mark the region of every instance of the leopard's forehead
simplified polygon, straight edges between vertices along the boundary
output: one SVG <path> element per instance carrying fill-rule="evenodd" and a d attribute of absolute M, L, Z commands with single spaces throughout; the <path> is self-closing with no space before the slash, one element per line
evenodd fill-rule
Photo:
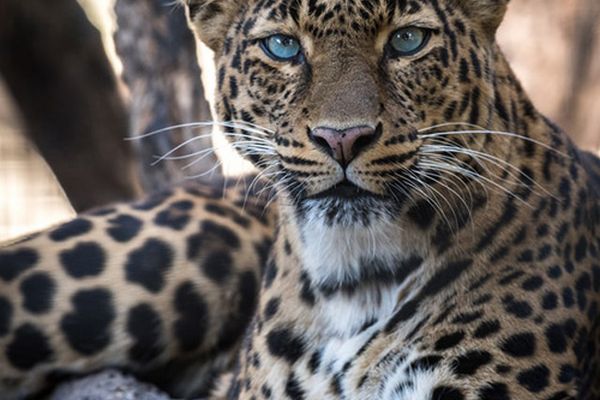
<path fill-rule="evenodd" d="M 324 22 L 334 19 L 337 14 L 343 14 L 358 19 L 370 19 L 377 18 L 382 15 L 393 15 L 398 12 L 400 13 L 411 14 L 417 13 L 426 8 L 440 8 L 440 3 L 436 0 L 413 0 L 409 1 L 405 0 L 286 0 L 268 1 L 256 0 L 250 3 L 255 6 L 255 10 L 264 9 L 273 10 L 273 17 L 278 18 L 284 18 L 288 16 L 298 21 L 303 17 L 309 16 Z"/>
<path fill-rule="evenodd" d="M 411 22 L 419 22 L 427 24 L 432 24 L 444 19 L 444 9 L 438 0 L 288 0 L 277 1 L 257 1 L 250 3 L 249 11 L 246 15 L 257 22 L 256 27 L 260 29 L 268 28 L 270 24 L 291 24 L 296 28 L 319 38 L 335 36 L 363 36 L 376 33 L 387 26 Z"/>

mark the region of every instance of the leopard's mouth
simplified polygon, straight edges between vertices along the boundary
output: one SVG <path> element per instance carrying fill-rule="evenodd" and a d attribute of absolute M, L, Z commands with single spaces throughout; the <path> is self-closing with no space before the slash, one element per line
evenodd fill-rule
<path fill-rule="evenodd" d="M 350 199 L 348 200 L 364 198 L 379 198 L 382 196 L 373 192 L 363 189 L 346 179 L 325 190 L 310 196 L 309 199 L 315 200 L 320 199 Z"/>

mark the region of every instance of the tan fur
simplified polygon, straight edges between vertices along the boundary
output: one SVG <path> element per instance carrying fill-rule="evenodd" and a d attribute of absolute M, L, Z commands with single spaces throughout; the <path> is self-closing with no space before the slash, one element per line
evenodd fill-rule
<path fill-rule="evenodd" d="M 596 262 L 600 253 L 600 160 L 574 147 L 569 138 L 534 108 L 492 37 L 509 2 L 502 0 L 431 0 L 389 1 L 348 0 L 188 1 L 189 13 L 197 36 L 216 50 L 218 119 L 242 124 L 226 134 L 242 155 L 250 158 L 277 193 L 279 224 L 269 260 L 258 256 L 273 229 L 272 218 L 265 221 L 254 211 L 247 229 L 235 228 L 237 215 L 245 210 L 238 199 L 196 217 L 229 227 L 203 235 L 201 251 L 223 250 L 235 255 L 234 276 L 249 270 L 263 274 L 258 300 L 230 280 L 215 286 L 224 269 L 185 263 L 182 253 L 193 229 L 171 237 L 180 261 L 167 289 L 149 297 L 162 319 L 173 325 L 173 303 L 184 309 L 199 301 L 174 295 L 169 286 L 190 278 L 209 303 L 211 338 L 191 353 L 170 351 L 180 338 L 199 333 L 192 317 L 189 328 L 169 337 L 164 357 L 177 364 L 190 355 L 199 356 L 196 384 L 214 380 L 206 368 L 220 371 L 230 366 L 227 358 L 236 354 L 238 359 L 209 398 L 217 400 L 295 399 L 436 400 L 544 399 L 595 400 L 600 396 L 600 265 Z M 62 342 L 62 334 L 50 331 L 57 362 L 44 360 L 29 374 L 14 372 L 3 383 L 18 391 L 25 379 L 40 380 L 49 367 L 82 365 L 87 369 L 123 361 L 127 367 L 138 366 L 122 359 L 124 350 L 139 334 L 124 335 L 125 328 L 114 328 L 111 344 L 94 358 L 78 357 Z M 104 241 L 102 229 L 95 229 L 85 237 L 106 244 L 117 261 L 110 271 L 96 279 L 117 289 L 119 322 L 131 305 L 148 294 L 119 275 L 124 253 L 133 249 Z M 314 136 L 316 127 L 338 131 L 359 125 L 374 128 L 346 165 L 335 160 L 331 150 Z M 412 53 L 393 50 L 390 37 L 408 26 L 423 29 L 429 40 Z M 273 56 L 265 39 L 278 33 L 299 41 L 302 51 L 288 59 Z M 68 294 L 86 285 L 60 277 L 61 307 L 68 307 Z M 32 318 L 32 323 L 56 326 L 64 310 Z M 55 254 L 45 235 L 28 243 L 43 254 Z M 255 300 L 259 304 L 240 347 L 241 333 Z M 224 352 L 213 347 L 216 336 L 232 343 Z M 160 214 L 146 210 L 136 215 L 148 222 Z M 18 334 L 12 331 L 0 343 L 6 350 Z M 3 292 L 20 296 L 15 282 Z M 17 323 L 29 317 L 19 305 Z M 255 278 L 247 276 L 236 283 L 255 284 Z M 208 192 L 195 201 L 206 208 Z M 233 232 L 240 238 L 240 246 L 231 246 Z M 198 388 L 184 381 L 186 395 Z M 148 227 L 141 237 L 158 232 Z M 97 225 L 104 228 L 107 219 L 99 218 Z M 268 205 L 258 200 L 252 209 Z M 218 328 L 232 324 L 239 329 Z M 28 361 L 24 356 L 10 362 Z"/>

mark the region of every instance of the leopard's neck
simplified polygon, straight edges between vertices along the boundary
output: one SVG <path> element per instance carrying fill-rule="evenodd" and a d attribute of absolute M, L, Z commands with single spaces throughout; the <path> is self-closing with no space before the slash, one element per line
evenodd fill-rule
<path fill-rule="evenodd" d="M 389 316 L 392 312 L 402 291 L 407 291 L 414 284 L 419 270 L 425 265 L 423 249 L 418 249 L 417 243 L 406 236 L 397 221 L 384 218 L 366 226 L 362 225 L 349 226 L 329 225 L 320 220 L 310 218 L 287 227 L 281 232 L 287 232 L 297 246 L 297 257 L 303 279 L 313 292 L 316 299 L 312 328 L 323 334 L 346 337 L 355 334 L 368 326 Z"/>
<path fill-rule="evenodd" d="M 426 278 L 430 263 L 438 257 L 429 253 L 425 235 L 418 236 L 404 229 L 399 221 L 392 218 L 375 221 L 368 225 L 344 226 L 330 225 L 318 219 L 308 217 L 298 218 L 297 213 L 289 213 L 289 207 L 281 206 L 282 218 L 273 256 L 276 273 L 267 271 L 267 276 L 275 275 L 276 285 L 268 286 L 264 296 L 265 306 L 271 297 L 281 299 L 283 308 L 289 299 L 290 311 L 285 313 L 285 318 L 308 334 L 326 340 L 331 337 L 348 338 L 361 332 L 370 326 L 389 319 L 397 305 L 399 298 L 404 298 Z M 301 307 L 290 306 L 300 298 Z"/>

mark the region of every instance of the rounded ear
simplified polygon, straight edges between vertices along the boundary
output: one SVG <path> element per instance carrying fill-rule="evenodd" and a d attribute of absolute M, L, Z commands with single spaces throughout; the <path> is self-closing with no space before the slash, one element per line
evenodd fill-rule
<path fill-rule="evenodd" d="M 509 2 L 509 0 L 458 0 L 458 3 L 466 15 L 476 23 L 480 23 L 482 29 L 492 37 L 495 35 L 496 31 L 503 19 Z"/>
<path fill-rule="evenodd" d="M 240 9 L 242 1 L 237 0 L 182 0 L 186 8 L 186 12 L 190 26 L 200 40 L 215 52 L 219 52 L 226 37 L 228 31 L 233 21 Z"/>

